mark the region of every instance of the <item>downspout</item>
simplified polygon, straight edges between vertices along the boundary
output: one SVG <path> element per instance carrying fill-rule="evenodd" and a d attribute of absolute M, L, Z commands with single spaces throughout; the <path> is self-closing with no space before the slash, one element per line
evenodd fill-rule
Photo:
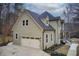
<path fill-rule="evenodd" d="M 44 33 L 45 31 L 43 29 L 42 38 L 42 48 L 44 51 Z"/>
<path fill-rule="evenodd" d="M 56 31 L 54 29 L 54 46 L 56 43 Z"/>
<path fill-rule="evenodd" d="M 56 45 L 58 41 L 58 20 L 57 23 L 57 27 L 56 38 Z"/>
<path fill-rule="evenodd" d="M 64 27 L 64 22 L 63 25 L 63 40 L 64 38 L 64 34 L 65 36 L 64 30 L 65 32 Z"/>
<path fill-rule="evenodd" d="M 59 21 L 57 21 L 57 34 L 56 32 L 57 36 L 56 34 L 57 38 L 56 45 L 58 43 L 59 45 L 59 40 L 60 40 L 58 28 L 59 26 Z"/>

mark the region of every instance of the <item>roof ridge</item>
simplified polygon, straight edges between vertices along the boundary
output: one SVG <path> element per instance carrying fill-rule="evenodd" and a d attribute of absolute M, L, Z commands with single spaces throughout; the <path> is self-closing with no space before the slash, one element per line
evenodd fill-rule
<path fill-rule="evenodd" d="M 47 16 L 52 15 L 50 16 L 54 17 L 50 12 L 46 11 L 44 12 L 40 15 L 45 14 L 49 15 Z"/>
<path fill-rule="evenodd" d="M 25 12 L 25 14 L 28 13 L 34 18 L 35 22 L 37 22 L 40 26 L 41 27 L 43 28 L 41 29 L 48 30 L 53 30 L 51 31 L 55 30 L 50 26 L 46 26 L 40 19 L 39 17 L 38 19 L 39 16 L 40 15 L 30 10 L 26 9 L 25 9 L 20 12 L 24 14 Z M 19 18 L 21 16 L 20 14 Z"/>
<path fill-rule="evenodd" d="M 34 12 L 28 10 L 26 11 L 30 11 L 29 12 L 36 22 L 45 30 L 53 30 L 55 29 L 50 26 L 46 26 L 40 19 L 38 14 Z"/>

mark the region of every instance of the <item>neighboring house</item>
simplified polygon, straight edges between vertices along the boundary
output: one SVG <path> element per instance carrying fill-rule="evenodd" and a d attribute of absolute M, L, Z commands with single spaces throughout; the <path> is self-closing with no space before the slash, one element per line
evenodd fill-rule
<path fill-rule="evenodd" d="M 60 36 L 61 31 L 62 25 L 61 27 L 62 23 L 62 22 L 60 18 L 58 17 L 53 17 L 50 13 L 46 12 L 42 13 L 44 14 L 39 15 L 34 12 L 27 10 L 21 10 L 21 14 L 19 15 L 18 19 L 14 25 L 12 29 L 13 33 L 13 40 L 14 44 L 25 46 L 27 46 L 37 48 L 45 49 L 50 47 L 55 44 L 60 44 L 60 39 L 61 41 Z"/>
<path fill-rule="evenodd" d="M 79 22 L 77 21 L 78 22 L 70 23 L 65 23 L 64 26 L 65 30 L 63 31 L 68 34 L 66 34 L 64 35 L 68 37 L 69 35 L 70 37 L 71 38 L 78 38 L 79 36 Z"/>

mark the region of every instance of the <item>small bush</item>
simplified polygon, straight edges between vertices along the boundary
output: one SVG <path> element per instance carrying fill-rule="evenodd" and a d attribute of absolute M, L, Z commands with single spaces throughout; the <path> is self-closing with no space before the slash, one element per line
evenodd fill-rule
<path fill-rule="evenodd" d="M 56 52 L 52 52 L 51 55 L 52 56 L 67 56 L 61 53 Z"/>

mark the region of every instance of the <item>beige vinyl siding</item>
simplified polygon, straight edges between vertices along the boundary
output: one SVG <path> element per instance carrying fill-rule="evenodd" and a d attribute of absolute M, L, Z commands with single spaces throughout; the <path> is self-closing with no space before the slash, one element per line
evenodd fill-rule
<path fill-rule="evenodd" d="M 44 34 L 44 49 L 47 48 L 52 47 L 50 46 L 54 45 L 54 39 L 55 39 L 54 35 L 54 31 L 45 31 Z M 48 35 L 48 42 L 46 42 L 46 35 Z M 52 41 L 51 38 L 51 33 L 52 35 Z"/>
<path fill-rule="evenodd" d="M 61 41 L 60 36 L 60 32 L 61 28 L 60 21 L 51 21 L 49 22 L 50 24 L 56 31 L 55 30 L 56 35 L 56 39 L 55 44 L 60 44 L 60 39 Z"/>
<path fill-rule="evenodd" d="M 61 41 L 60 37 L 60 33 L 61 29 L 60 19 L 59 21 L 49 21 L 48 24 L 50 24 L 55 30 L 55 36 L 56 34 L 55 38 L 56 37 L 54 42 L 56 43 L 54 44 L 60 44 L 60 39 Z M 42 21 L 45 25 L 47 22 L 46 21 L 50 19 L 47 17 L 43 19 L 42 20 Z"/>
<path fill-rule="evenodd" d="M 43 31 L 34 23 L 34 21 L 32 20 L 32 18 L 29 17 L 27 14 L 22 16 L 20 19 L 17 19 L 21 21 L 18 21 L 18 23 L 16 23 L 15 27 L 14 27 L 14 31 L 15 31 L 22 34 L 22 35 L 25 35 L 25 36 L 30 37 L 30 36 L 33 36 L 34 37 L 35 36 L 35 37 L 39 37 L 41 32 L 40 31 Z M 28 26 L 25 25 L 25 26 L 23 26 L 23 20 L 28 20 Z M 29 34 L 27 35 L 27 34 Z M 21 20 L 20 19 L 21 19 Z M 35 35 L 34 34 L 35 34 Z"/>
<path fill-rule="evenodd" d="M 41 46 L 42 49 L 42 44 L 41 41 L 42 41 L 42 29 L 33 20 L 35 20 L 29 14 L 23 14 L 20 18 L 18 18 L 18 21 L 15 24 L 13 28 L 13 32 L 17 32 L 17 34 L 19 34 L 20 37 L 34 37 L 34 38 L 40 38 L 39 42 L 41 43 L 40 47 Z M 25 20 L 25 21 L 28 20 L 28 25 L 25 24 L 25 25 L 23 26 L 23 20 Z M 17 39 L 14 38 L 15 40 L 14 41 Z M 20 39 L 18 39 L 18 42 Z M 25 22 L 25 23 L 27 23 Z M 14 34 L 15 35 L 15 34 Z M 14 36 L 15 37 L 15 36 Z"/>

